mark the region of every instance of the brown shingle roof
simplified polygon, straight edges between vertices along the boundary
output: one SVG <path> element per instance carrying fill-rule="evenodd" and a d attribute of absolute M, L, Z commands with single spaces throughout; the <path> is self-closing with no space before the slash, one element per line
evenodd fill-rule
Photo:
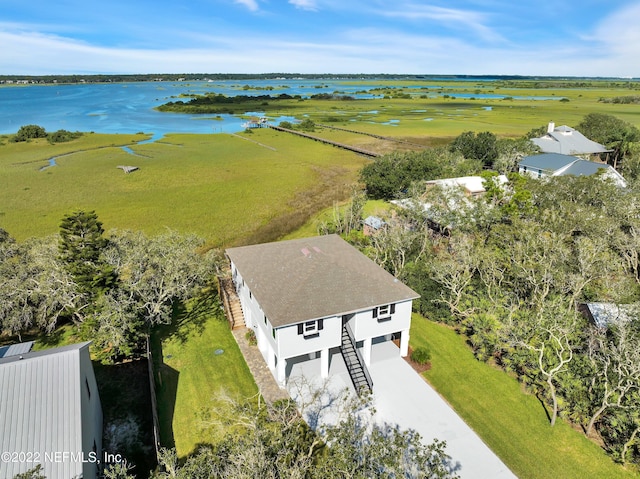
<path fill-rule="evenodd" d="M 278 327 L 310 320 L 368 309 L 373 307 L 417 298 L 419 295 L 336 235 L 323 236 L 226 249 L 228 256 L 236 267 L 272 325 Z"/>

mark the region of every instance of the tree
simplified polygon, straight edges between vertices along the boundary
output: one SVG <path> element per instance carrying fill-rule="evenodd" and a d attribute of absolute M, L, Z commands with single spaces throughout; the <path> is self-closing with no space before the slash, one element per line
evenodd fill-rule
<path fill-rule="evenodd" d="M 398 278 L 402 277 L 406 265 L 410 262 L 419 261 L 426 251 L 430 240 L 425 222 L 419 226 L 398 215 L 383 228 L 370 238 L 370 246 L 366 249 L 366 253 L 379 265 Z"/>
<path fill-rule="evenodd" d="M 408 478 L 455 478 L 445 451 L 445 443 L 436 440 L 426 445 L 415 431 L 403 431 L 395 427 L 376 425 L 366 413 L 355 409 L 355 404 L 347 405 L 345 419 L 336 424 L 320 428 L 318 433 L 312 431 L 299 414 L 295 402 L 287 400 L 270 404 L 249 402 L 244 403 L 228 400 L 219 408 L 212 408 L 208 421 L 222 421 L 227 426 L 233 426 L 233 432 L 214 445 L 204 445 L 181 466 L 174 450 L 161 450 L 159 461 L 162 470 L 155 475 L 156 479 L 263 478 L 323 479 Z"/>
<path fill-rule="evenodd" d="M 415 152 L 396 152 L 384 155 L 375 159 L 361 170 L 360 177 L 366 188 L 367 195 L 373 198 L 390 200 L 407 194 L 412 183 L 424 180 L 430 180 L 447 177 L 468 175 L 477 173 L 483 166 L 479 161 L 466 159 L 457 152 L 452 152 L 443 146 Z"/>
<path fill-rule="evenodd" d="M 126 461 L 122 461 L 124 462 L 113 463 L 106 467 L 104 471 L 104 479 L 135 479 L 134 475 L 129 473 L 134 466 L 129 465 Z"/>
<path fill-rule="evenodd" d="M 363 212 L 364 206 L 366 202 L 366 195 L 360 191 L 354 191 L 349 202 L 345 206 L 338 205 L 334 205 L 333 210 L 333 216 L 332 220 L 323 223 L 319 225 L 318 230 L 320 234 L 330 234 L 334 233 L 347 236 L 353 231 L 362 228 Z"/>
<path fill-rule="evenodd" d="M 592 327 L 588 355 L 593 365 L 598 378 L 596 389 L 600 396 L 600 403 L 593 413 L 586 430 L 586 434 L 590 435 L 594 426 L 603 413 L 611 408 L 626 409 L 633 406 L 628 401 L 630 394 L 640 391 L 640 332 L 630 318 L 616 318 L 607 329 Z"/>
<path fill-rule="evenodd" d="M 317 466 L 313 470 L 313 477 L 319 478 L 369 479 L 374 477 L 388 479 L 401 477 L 410 478 L 440 479 L 458 477 L 451 471 L 450 458 L 445 454 L 446 442 L 435 440 L 429 444 L 423 443 L 420 435 L 412 430 L 401 431 L 397 426 L 373 424 L 363 414 L 352 414 L 338 425 L 329 427 L 323 432 L 328 446 L 326 453 L 320 456 Z"/>
<path fill-rule="evenodd" d="M 13 479 L 46 479 L 46 477 L 43 473 L 41 464 L 37 464 L 34 468 L 30 469 L 26 472 L 15 475 Z"/>
<path fill-rule="evenodd" d="M 22 142 L 27 141 L 31 139 L 44 138 L 48 136 L 44 128 L 40 126 L 31 124 L 32 125 L 27 125 L 21 126 L 16 135 L 12 137 L 12 142 Z"/>
<path fill-rule="evenodd" d="M 600 113 L 590 113 L 584 117 L 582 121 L 578 124 L 577 129 L 588 138 L 605 146 L 613 151 L 610 160 L 614 167 L 626 156 L 632 143 L 640 141 L 640 130 L 635 126 L 612 115 Z"/>
<path fill-rule="evenodd" d="M 116 279 L 114 272 L 101 255 L 109 242 L 103 236 L 104 230 L 95 211 L 86 212 L 80 210 L 65 216 L 60 225 L 60 237 L 59 246 L 60 258 L 73 277 L 80 290 L 92 298 L 112 286 Z"/>
<path fill-rule="evenodd" d="M 569 363 L 574 359 L 574 352 L 579 339 L 578 314 L 572 310 L 567 310 L 565 305 L 557 300 L 547 302 L 527 320 L 525 315 L 518 318 L 526 320 L 519 324 L 514 321 L 510 326 L 509 331 L 514 347 L 522 347 L 531 352 L 530 362 L 526 366 L 532 371 L 537 370 L 549 393 L 552 405 L 552 411 L 549 418 L 551 426 L 554 426 L 557 419 L 559 410 L 558 385 L 561 375 L 567 372 Z"/>
<path fill-rule="evenodd" d="M 487 131 L 476 134 L 475 132 L 469 131 L 464 132 L 454 139 L 449 148 L 451 152 L 458 152 L 468 159 L 480 160 L 486 167 L 490 167 L 494 160 L 498 159 L 497 138 L 493 133 Z"/>
<path fill-rule="evenodd" d="M 222 261 L 219 251 L 213 249 L 201 255 L 197 250 L 203 247 L 203 240 L 194 235 L 182 235 L 174 231 L 169 231 L 165 234 L 150 238 L 140 232 L 123 231 L 112 234 L 109 248 L 104 250 L 105 260 L 122 282 L 120 286 L 135 305 L 135 309 L 148 326 L 170 323 L 173 306 L 176 302 L 185 300 L 192 296 L 198 289 L 207 285 L 213 275 L 219 268 Z"/>

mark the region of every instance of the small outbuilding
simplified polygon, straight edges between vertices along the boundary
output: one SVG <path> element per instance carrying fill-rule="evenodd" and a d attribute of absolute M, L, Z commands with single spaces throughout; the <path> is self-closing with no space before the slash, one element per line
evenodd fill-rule
<path fill-rule="evenodd" d="M 369 216 L 363 220 L 363 234 L 366 236 L 370 236 L 376 233 L 388 225 L 384 220 L 379 217 L 375 216 Z"/>
<path fill-rule="evenodd" d="M 90 343 L 85 342 L 67 346 L 39 351 L 16 352 L 27 347 L 23 344 L 9 347 L 0 361 L 0 452 L 5 456 L 16 460 L 3 460 L 0 464 L 0 479 L 10 479 L 33 468 L 38 464 L 42 465 L 42 472 L 48 479 L 95 478 L 99 477 L 100 466 L 99 462 L 102 451 L 102 435 L 103 417 L 100 399 L 88 348 Z"/>

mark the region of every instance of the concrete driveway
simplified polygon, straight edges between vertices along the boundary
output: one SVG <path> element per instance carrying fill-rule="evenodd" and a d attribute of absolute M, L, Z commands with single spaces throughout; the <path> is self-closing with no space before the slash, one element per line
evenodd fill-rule
<path fill-rule="evenodd" d="M 374 421 L 398 426 L 404 429 L 414 429 L 429 443 L 435 438 L 446 441 L 446 452 L 451 458 L 456 472 L 462 479 L 504 479 L 516 477 L 473 431 L 420 375 L 416 373 L 406 361 L 400 357 L 398 348 L 391 341 L 373 344 L 370 372 L 374 385 L 373 405 L 375 409 Z M 343 413 L 345 391 L 354 396 L 355 394 L 339 351 L 331 356 L 330 377 L 324 381 L 319 379 L 319 358 L 296 363 L 291 366 L 287 388 L 292 398 L 297 401 L 306 420 L 313 427 L 323 423 L 336 423 Z"/>

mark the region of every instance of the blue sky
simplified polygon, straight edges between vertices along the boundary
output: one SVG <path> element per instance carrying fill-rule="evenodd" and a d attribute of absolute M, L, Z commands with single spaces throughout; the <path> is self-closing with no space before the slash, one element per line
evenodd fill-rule
<path fill-rule="evenodd" d="M 186 2 L 159 0 L 25 0 L 0 0 L 0 74 L 139 73 L 221 72 L 246 73 L 278 72 L 327 73 L 504 74 L 509 75 L 600 76 L 640 76 L 640 1 L 608 0 L 555 1 L 525 0 L 385 0 L 193 0 Z"/>

